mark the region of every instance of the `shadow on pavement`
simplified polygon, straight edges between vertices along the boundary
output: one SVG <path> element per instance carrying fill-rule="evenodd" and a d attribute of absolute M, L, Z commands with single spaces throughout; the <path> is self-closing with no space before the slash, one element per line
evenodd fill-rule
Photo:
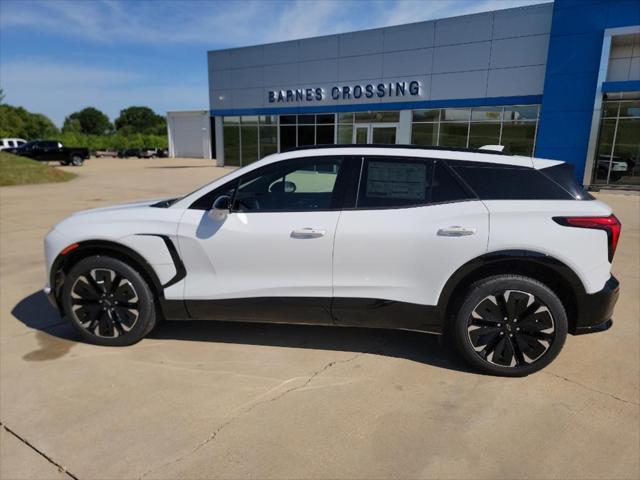
<path fill-rule="evenodd" d="M 447 369 L 468 372 L 468 368 L 454 356 L 449 347 L 442 344 L 439 336 L 419 332 L 345 327 L 210 321 L 165 321 L 147 336 L 156 340 L 179 340 L 183 341 L 239 344 L 368 353 L 408 360 Z M 47 360 L 64 355 L 80 339 L 67 320 L 63 320 L 42 292 L 38 291 L 26 297 L 15 306 L 12 313 L 17 319 L 32 329 L 36 329 L 41 348 L 24 356 L 25 360 Z"/>

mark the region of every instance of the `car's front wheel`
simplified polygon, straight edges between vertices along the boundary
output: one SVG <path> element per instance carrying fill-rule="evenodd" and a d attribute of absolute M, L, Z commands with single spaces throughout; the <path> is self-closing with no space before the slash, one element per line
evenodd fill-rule
<path fill-rule="evenodd" d="M 64 310 L 74 327 L 86 341 L 100 345 L 117 346 L 131 345 L 139 341 L 153 329 L 156 323 L 156 315 L 153 294 L 143 277 L 132 267 L 120 260 L 105 256 L 94 256 L 83 259 L 73 266 L 66 278 L 62 293 L 62 302 Z"/>
<path fill-rule="evenodd" d="M 556 294 L 544 284 L 531 278 L 517 275 L 498 275 L 478 281 L 471 286 L 454 318 L 451 331 L 456 349 L 468 363 L 479 371 L 490 374 L 515 377 L 528 375 L 543 368 L 553 361 L 563 347 L 567 333 L 567 316 L 564 306 Z"/>
<path fill-rule="evenodd" d="M 74 166 L 82 166 L 84 162 L 84 161 L 81 156 L 77 155 L 73 155 L 71 159 L 71 164 Z"/>

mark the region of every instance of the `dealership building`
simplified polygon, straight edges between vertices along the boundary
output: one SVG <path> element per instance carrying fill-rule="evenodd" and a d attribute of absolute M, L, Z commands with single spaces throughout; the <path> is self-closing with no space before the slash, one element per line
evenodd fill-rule
<path fill-rule="evenodd" d="M 195 156 L 216 159 L 219 165 L 242 166 L 270 154 L 301 146 L 325 144 L 408 144 L 475 148 L 485 145 L 503 145 L 508 153 L 571 161 L 579 179 L 587 185 L 640 187 L 640 0 L 560 0 L 550 3 L 343 34 L 208 52 L 209 110 L 168 113 L 170 151 L 175 156 Z"/>

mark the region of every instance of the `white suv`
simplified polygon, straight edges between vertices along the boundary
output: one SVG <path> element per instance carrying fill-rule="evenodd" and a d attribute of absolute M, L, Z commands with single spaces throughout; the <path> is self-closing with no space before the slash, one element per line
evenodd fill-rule
<path fill-rule="evenodd" d="M 158 318 L 297 323 L 392 328 L 449 334 L 457 350 L 471 365 L 484 372 L 512 376 L 526 375 L 548 365 L 561 350 L 567 333 L 577 334 L 609 329 L 619 284 L 609 273 L 621 226 L 609 207 L 591 196 L 576 183 L 571 166 L 563 162 L 479 151 L 398 146 L 351 146 L 310 147 L 273 155 L 231 173 L 182 198 L 82 211 L 60 222 L 44 239 L 49 280 L 45 291 L 86 340 L 103 345 L 127 345 L 138 341 L 153 329 Z"/>
<path fill-rule="evenodd" d="M 3 150 L 11 148 L 17 148 L 27 143 L 27 141 L 23 139 L 19 138 L 0 138 L 0 151 Z"/>

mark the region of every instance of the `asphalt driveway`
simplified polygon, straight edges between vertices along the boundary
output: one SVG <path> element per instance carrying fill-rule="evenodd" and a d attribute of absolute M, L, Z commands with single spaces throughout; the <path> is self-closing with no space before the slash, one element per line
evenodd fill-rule
<path fill-rule="evenodd" d="M 436 337 L 418 333 L 328 327 L 190 322 L 167 322 L 139 344 L 124 348 L 104 348 L 81 343 L 40 292 L 44 279 L 42 238 L 54 223 L 74 211 L 131 200 L 183 194 L 227 172 L 208 161 L 171 159 L 140 160 L 94 159 L 81 168 L 65 167 L 81 175 L 70 183 L 0 188 L 0 422 L 0 478 L 443 478 L 640 478 L 640 195 L 601 194 L 624 223 L 613 270 L 623 286 L 611 331 L 570 338 L 558 359 L 544 371 L 522 379 L 493 378 L 470 372 L 443 348 Z"/>

